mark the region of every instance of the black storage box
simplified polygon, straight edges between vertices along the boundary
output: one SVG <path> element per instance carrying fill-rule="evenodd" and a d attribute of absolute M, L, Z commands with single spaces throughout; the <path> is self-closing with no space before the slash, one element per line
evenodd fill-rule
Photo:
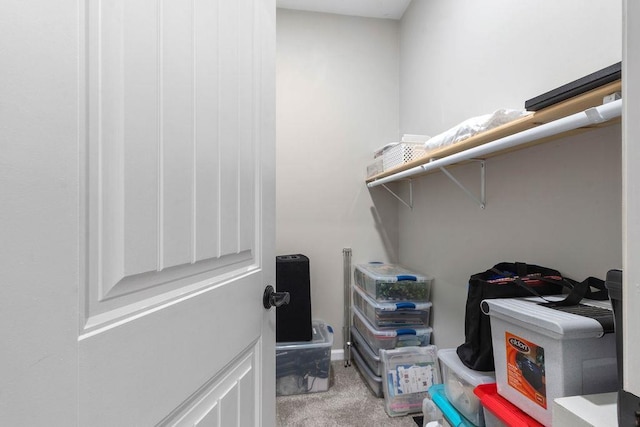
<path fill-rule="evenodd" d="M 614 323 L 616 338 L 616 348 L 617 358 L 618 376 L 619 388 L 623 389 L 623 365 L 622 360 L 623 356 L 622 349 L 623 344 L 622 339 L 622 270 L 608 270 L 606 277 L 605 286 L 607 287 L 612 306 L 614 313 Z"/>
<path fill-rule="evenodd" d="M 276 257 L 276 288 L 278 292 L 290 292 L 290 301 L 288 305 L 284 305 L 276 309 L 276 342 L 289 342 L 310 341 L 312 337 L 312 319 L 310 293 L 310 277 L 309 258 L 300 254 L 282 255 Z"/>

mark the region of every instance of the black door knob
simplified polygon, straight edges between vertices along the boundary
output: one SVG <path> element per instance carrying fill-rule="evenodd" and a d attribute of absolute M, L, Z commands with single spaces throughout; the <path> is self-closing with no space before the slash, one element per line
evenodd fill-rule
<path fill-rule="evenodd" d="M 290 296 L 289 292 L 276 292 L 272 285 L 267 285 L 264 292 L 263 297 L 263 305 L 265 309 L 269 309 L 272 307 L 279 307 L 288 304 L 290 300 Z"/>

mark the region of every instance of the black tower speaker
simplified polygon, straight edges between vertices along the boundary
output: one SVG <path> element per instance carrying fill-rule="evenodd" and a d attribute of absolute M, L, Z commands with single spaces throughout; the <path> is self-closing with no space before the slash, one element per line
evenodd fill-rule
<path fill-rule="evenodd" d="M 276 256 L 276 291 L 281 292 L 290 292 L 290 301 L 288 305 L 284 305 L 276 309 L 276 342 L 310 341 L 312 337 L 312 325 L 310 291 L 310 274 L 308 257 L 300 254 L 293 255 Z"/>

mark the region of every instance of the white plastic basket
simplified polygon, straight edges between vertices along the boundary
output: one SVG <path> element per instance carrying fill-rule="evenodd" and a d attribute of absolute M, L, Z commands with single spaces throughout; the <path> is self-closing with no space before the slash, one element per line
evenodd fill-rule
<path fill-rule="evenodd" d="M 400 143 L 392 147 L 385 149 L 383 153 L 383 169 L 384 171 L 425 156 L 427 152 L 423 143 Z"/>

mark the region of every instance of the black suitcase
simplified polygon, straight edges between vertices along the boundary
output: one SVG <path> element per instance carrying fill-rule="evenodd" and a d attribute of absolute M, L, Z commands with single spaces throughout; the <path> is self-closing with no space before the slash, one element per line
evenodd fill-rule
<path fill-rule="evenodd" d="M 559 87 L 543 94 L 525 101 L 525 109 L 528 111 L 537 111 L 599 87 L 617 80 L 621 79 L 621 62 L 617 63 Z"/>
<path fill-rule="evenodd" d="M 310 289 L 310 281 L 309 258 L 302 254 L 282 255 L 276 257 L 276 291 L 281 292 L 290 292 L 290 301 L 288 305 L 284 305 L 276 309 L 276 342 L 285 342 L 310 341 L 312 337 L 312 323 Z"/>

